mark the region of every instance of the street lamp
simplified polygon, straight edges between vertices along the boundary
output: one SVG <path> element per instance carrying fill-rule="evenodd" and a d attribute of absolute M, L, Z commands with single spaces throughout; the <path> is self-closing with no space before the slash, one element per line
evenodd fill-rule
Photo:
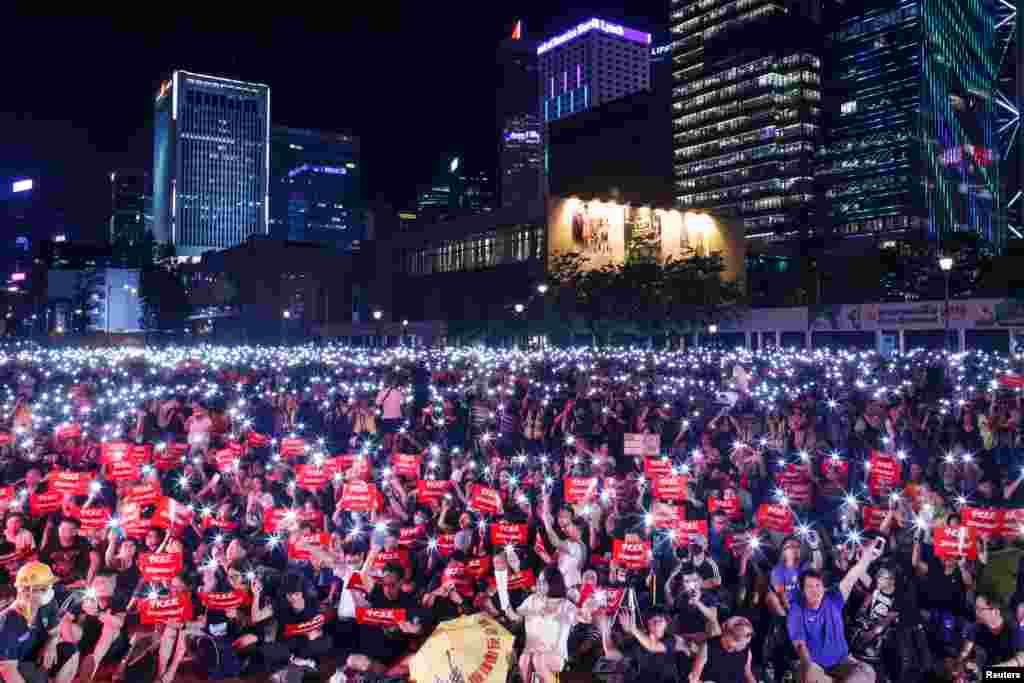
<path fill-rule="evenodd" d="M 949 304 L 950 298 L 950 275 L 954 263 L 953 258 L 947 256 L 939 257 L 939 265 L 945 276 L 945 291 L 944 332 L 945 336 L 944 343 L 944 349 L 948 350 L 950 345 L 949 334 L 949 318 L 950 308 Z"/>
<path fill-rule="evenodd" d="M 546 283 L 542 283 L 537 286 L 537 290 L 541 295 L 546 294 L 549 288 L 549 287 Z"/>
<path fill-rule="evenodd" d="M 525 305 L 521 303 L 517 303 L 514 305 L 514 309 L 517 314 L 522 314 L 525 309 Z"/>
<path fill-rule="evenodd" d="M 377 342 L 380 346 L 384 345 L 381 338 L 382 336 L 380 324 L 383 314 L 381 310 L 377 309 L 372 312 L 372 318 L 377 322 L 376 328 L 376 332 Z"/>

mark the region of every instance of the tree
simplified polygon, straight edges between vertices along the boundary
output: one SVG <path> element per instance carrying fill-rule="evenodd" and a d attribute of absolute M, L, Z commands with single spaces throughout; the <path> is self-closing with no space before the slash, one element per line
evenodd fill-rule
<path fill-rule="evenodd" d="M 147 233 L 147 238 L 140 243 L 144 251 L 150 255 L 147 259 L 140 252 L 140 289 L 139 294 L 143 315 L 141 327 L 147 330 L 182 330 L 192 309 L 190 300 L 181 277 L 171 264 L 175 253 L 173 245 L 168 244 L 156 245 L 151 233 Z"/>

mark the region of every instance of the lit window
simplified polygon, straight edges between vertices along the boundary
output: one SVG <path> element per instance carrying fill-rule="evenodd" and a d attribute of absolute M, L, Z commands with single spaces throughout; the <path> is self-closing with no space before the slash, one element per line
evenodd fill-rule
<path fill-rule="evenodd" d="M 842 115 L 847 115 L 851 114 L 856 113 L 857 109 L 857 100 L 852 100 L 845 102 L 841 105 L 841 111 Z"/>

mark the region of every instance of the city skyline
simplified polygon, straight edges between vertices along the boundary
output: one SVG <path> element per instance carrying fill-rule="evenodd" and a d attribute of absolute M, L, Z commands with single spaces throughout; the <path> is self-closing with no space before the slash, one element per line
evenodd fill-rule
<path fill-rule="evenodd" d="M 496 8 L 460 4 L 428 12 L 415 3 L 393 3 L 370 15 L 353 14 L 332 24 L 294 19 L 275 19 L 274 23 L 213 21 L 199 28 L 192 23 L 169 21 L 151 26 L 123 20 L 18 18 L 19 29 L 1 50 L 8 64 L 21 63 L 6 93 L 18 93 L 0 108 L 0 147 L 4 148 L 3 175 L 41 176 L 84 239 L 100 239 L 109 231 L 110 201 L 109 173 L 120 168 L 152 168 L 153 95 L 176 68 L 269 85 L 274 94 L 272 124 L 356 134 L 364 143 L 366 199 L 381 198 L 398 207 L 409 202 L 448 148 L 457 146 L 497 169 L 497 148 L 493 139 L 494 50 L 521 19 L 525 38 L 544 39 L 595 16 L 655 33 L 664 21 L 663 1 L 593 2 L 584 7 L 558 7 L 532 0 Z M 76 56 L 74 72 L 110 73 L 109 78 L 75 79 L 60 60 L 24 59 L 36 50 L 31 38 L 44 32 Z M 418 106 L 414 123 L 409 120 L 408 106 L 429 101 L 430 107 Z"/>

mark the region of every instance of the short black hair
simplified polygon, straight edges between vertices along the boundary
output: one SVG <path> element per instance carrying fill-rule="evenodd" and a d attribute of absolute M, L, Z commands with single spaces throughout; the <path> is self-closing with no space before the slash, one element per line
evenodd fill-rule
<path fill-rule="evenodd" d="M 812 578 L 824 582 L 822 573 L 814 569 L 807 569 L 802 572 L 799 577 L 799 585 L 801 590 L 805 590 L 805 585 L 807 580 Z"/>
<path fill-rule="evenodd" d="M 567 595 L 567 590 L 563 574 L 559 568 L 551 566 L 544 569 L 543 576 L 547 585 L 547 596 L 553 598 L 565 598 Z"/>

